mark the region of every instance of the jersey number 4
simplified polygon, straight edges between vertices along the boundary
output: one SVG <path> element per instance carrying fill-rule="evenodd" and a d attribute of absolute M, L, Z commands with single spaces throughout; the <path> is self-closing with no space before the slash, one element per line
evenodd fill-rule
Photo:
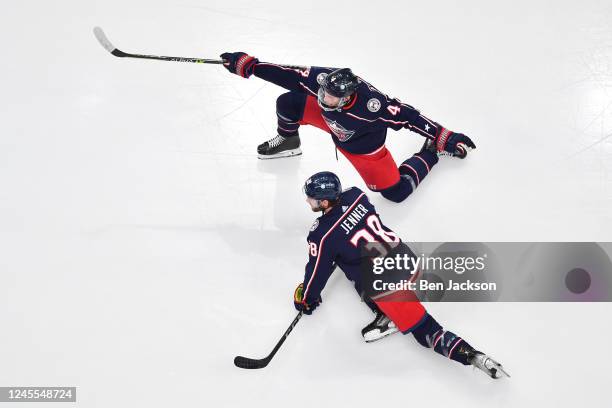
<path fill-rule="evenodd" d="M 395 116 L 396 115 L 400 112 L 400 107 L 398 106 L 389 105 L 388 107 L 387 105 L 387 110 L 393 115 Z"/>

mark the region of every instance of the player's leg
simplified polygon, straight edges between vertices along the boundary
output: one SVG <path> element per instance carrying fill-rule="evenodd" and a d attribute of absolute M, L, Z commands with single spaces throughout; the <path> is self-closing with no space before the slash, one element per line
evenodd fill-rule
<path fill-rule="evenodd" d="M 427 348 L 431 348 L 437 353 L 456 361 L 464 365 L 472 365 L 480 369 L 493 378 L 499 378 L 504 375 L 510 377 L 504 370 L 503 366 L 485 354 L 475 349 L 466 341 L 452 332 L 444 329 L 430 314 L 426 313 L 425 317 L 419 325 L 410 331 L 413 335 L 419 344 Z"/>
<path fill-rule="evenodd" d="M 322 116 L 321 111 L 316 98 L 299 92 L 288 92 L 277 97 L 277 116 L 278 122 L 277 129 L 278 135 L 266 142 L 258 146 L 259 159 L 267 159 L 292 156 L 301 154 L 299 134 L 298 130 L 300 125 L 311 125 L 319 128 L 329 134 L 330 131 Z"/>
<path fill-rule="evenodd" d="M 279 96 L 276 103 L 277 125 L 277 136 L 259 145 L 257 149 L 259 159 L 269 159 L 294 156 L 301 154 L 299 134 L 298 131 L 300 125 L 300 121 L 303 117 L 306 104 L 306 94 L 295 92 L 288 92 Z"/>
<path fill-rule="evenodd" d="M 347 152 L 339 148 L 359 173 L 369 189 L 381 193 L 386 199 L 396 202 L 400 202 L 406 199 L 424 179 L 438 161 L 438 157 L 434 150 L 429 149 L 427 142 L 420 151 L 405 161 L 398 167 L 389 151 L 384 146 L 369 154 L 358 155 Z"/>
<path fill-rule="evenodd" d="M 303 125 L 305 124 L 314 126 L 324 131 L 330 135 L 331 131 L 322 115 L 322 112 L 316 97 L 308 95 L 306 99 L 303 115 L 299 123 Z"/>
<path fill-rule="evenodd" d="M 360 175 L 370 190 L 378 192 L 381 192 L 397 184 L 400 180 L 400 175 L 397 165 L 388 149 L 384 145 L 373 152 L 366 154 L 354 154 L 338 147 L 338 149 L 351 163 Z"/>
<path fill-rule="evenodd" d="M 407 198 L 418 186 L 430 172 L 432 168 L 436 165 L 439 159 L 429 140 L 426 140 L 420 151 L 405 161 L 399 166 L 400 180 L 397 184 L 381 192 L 384 197 L 395 202 L 400 202 Z"/>
<path fill-rule="evenodd" d="M 412 292 L 406 291 L 399 291 L 375 300 L 376 305 L 391 319 L 403 334 L 412 333 L 418 343 L 427 348 L 433 349 L 436 353 L 465 365 L 472 365 L 480 369 L 493 378 L 498 378 L 504 375 L 509 376 L 500 364 L 485 354 L 475 349 L 466 341 L 452 332 L 444 329 L 425 309 Z"/>
<path fill-rule="evenodd" d="M 385 268 L 380 273 L 364 273 L 364 271 L 374 271 L 373 266 L 368 258 L 364 258 L 365 263 L 360 266 L 360 279 L 356 280 L 355 287 L 364 302 L 376 315 L 373 321 L 362 329 L 362 336 L 367 343 L 373 342 L 400 331 L 408 330 L 420 321 L 425 316 L 425 310 L 420 304 L 414 292 L 410 291 L 396 291 L 392 292 L 376 290 L 376 284 L 383 276 L 386 283 L 398 283 L 407 281 L 414 282 L 420 275 L 420 271 L 413 272 L 413 268 L 399 269 L 393 268 L 389 269 Z M 397 257 L 416 259 L 416 255 L 407 244 L 403 243 L 389 245 L 386 249 L 386 258 L 393 259 Z"/>
<path fill-rule="evenodd" d="M 399 331 L 405 334 L 409 333 L 423 322 L 426 318 L 428 314 L 423 306 L 418 300 L 414 293 L 410 291 L 397 291 L 390 293 L 386 293 L 380 296 L 374 298 L 374 302 L 380 311 L 386 315 L 395 325 Z"/>
<path fill-rule="evenodd" d="M 432 348 L 435 352 L 465 365 L 469 365 L 468 358 L 468 352 L 474 350 L 466 341 L 452 332 L 444 330 L 442 327 L 430 314 L 426 313 L 422 322 L 415 328 L 410 331 L 413 335 L 419 344 L 427 348 Z"/>
<path fill-rule="evenodd" d="M 385 315 L 376 304 L 375 302 L 366 297 L 363 300 L 370 309 L 375 315 L 375 317 L 373 321 L 363 328 L 361 332 L 365 342 L 369 343 L 377 341 L 392 334 L 397 333 L 398 329 L 394 322 Z"/>

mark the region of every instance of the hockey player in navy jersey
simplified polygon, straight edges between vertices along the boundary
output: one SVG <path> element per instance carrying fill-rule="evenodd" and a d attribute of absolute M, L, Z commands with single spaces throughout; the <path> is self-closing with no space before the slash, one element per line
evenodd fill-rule
<path fill-rule="evenodd" d="M 306 314 L 311 314 L 321 302 L 321 293 L 335 268 L 339 267 L 354 284 L 357 291 L 367 304 L 377 315 L 373 322 L 361 331 L 367 342 L 374 341 L 394 332 L 411 333 L 421 345 L 460 363 L 477 367 L 493 378 L 508 375 L 500 364 L 485 354 L 476 350 L 463 339 L 452 332 L 445 330 L 425 309 L 412 292 L 404 291 L 383 292 L 369 297 L 363 273 L 364 245 L 371 242 L 393 243 L 411 256 L 415 256 L 393 231 L 386 227 L 363 191 L 355 187 L 342 191 L 340 181 L 333 172 L 320 172 L 310 177 L 303 187 L 311 210 L 323 213 L 314 223 L 307 238 L 309 257 L 303 282 L 294 291 L 294 306 Z"/>
<path fill-rule="evenodd" d="M 258 146 L 258 158 L 265 159 L 293 156 L 301 154 L 298 130 L 301 125 L 312 125 L 329 133 L 338 150 L 351 162 L 370 190 L 378 192 L 391 201 L 401 202 L 411 194 L 438 161 L 438 155 L 444 154 L 462 158 L 466 157 L 468 149 L 476 147 L 470 138 L 460 133 L 453 132 L 424 116 L 416 109 L 384 94 L 363 79 L 356 76 L 347 68 L 310 67 L 300 70 L 263 62 L 243 52 L 222 53 L 225 67 L 231 72 L 245 78 L 253 75 L 282 87 L 290 91 L 279 96 L 276 105 L 278 123 L 277 136 Z M 426 141 L 420 151 L 406 160 L 398 167 L 391 154 L 385 146 L 387 128 L 397 130 L 407 128 L 425 137 Z"/>

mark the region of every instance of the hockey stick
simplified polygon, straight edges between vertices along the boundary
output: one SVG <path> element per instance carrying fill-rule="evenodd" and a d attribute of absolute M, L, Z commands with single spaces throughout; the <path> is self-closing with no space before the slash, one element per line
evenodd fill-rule
<path fill-rule="evenodd" d="M 93 31 L 94 35 L 98 41 L 108 52 L 117 57 L 124 57 L 144 59 L 180 62 L 200 63 L 209 64 L 222 64 L 226 61 L 220 59 L 192 58 L 193 57 L 181 57 L 163 56 L 127 53 L 118 49 L 109 41 L 101 27 L 94 27 Z M 295 65 L 280 65 L 286 68 L 304 70 L 308 67 Z"/>
<path fill-rule="evenodd" d="M 95 36 L 98 41 L 108 52 L 117 57 L 125 57 L 158 60 L 168 61 L 215 64 L 223 64 L 223 60 L 185 57 L 178 57 L 162 56 L 138 54 L 127 53 L 120 50 L 113 45 L 108 39 L 103 31 L 100 27 L 94 27 L 93 31 Z"/>
<path fill-rule="evenodd" d="M 280 348 L 293 329 L 304 314 L 301 310 L 296 316 L 288 328 L 285 332 L 272 351 L 268 356 L 262 359 L 253 359 L 241 356 L 235 356 L 234 363 L 237 367 L 245 369 L 258 369 L 266 367 Z"/>

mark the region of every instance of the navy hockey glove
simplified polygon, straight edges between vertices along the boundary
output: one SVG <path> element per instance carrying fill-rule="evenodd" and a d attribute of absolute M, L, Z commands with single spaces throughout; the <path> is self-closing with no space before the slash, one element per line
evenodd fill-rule
<path fill-rule="evenodd" d="M 311 304 L 306 303 L 303 298 L 303 294 L 304 290 L 303 283 L 300 283 L 294 292 L 294 305 L 297 311 L 302 311 L 304 314 L 311 315 L 312 313 L 321 302 L 321 297 L 315 302 Z"/>
<path fill-rule="evenodd" d="M 235 52 L 229 53 L 227 52 L 220 55 L 220 56 L 224 61 L 223 66 L 230 72 L 245 78 L 249 78 L 253 73 L 255 65 L 259 60 L 243 52 Z"/>
<path fill-rule="evenodd" d="M 477 147 L 468 136 L 460 133 L 455 133 L 447 129 L 442 127 L 440 131 L 434 140 L 437 152 L 446 152 L 454 155 L 459 151 L 465 153 L 465 147 L 473 149 Z"/>

